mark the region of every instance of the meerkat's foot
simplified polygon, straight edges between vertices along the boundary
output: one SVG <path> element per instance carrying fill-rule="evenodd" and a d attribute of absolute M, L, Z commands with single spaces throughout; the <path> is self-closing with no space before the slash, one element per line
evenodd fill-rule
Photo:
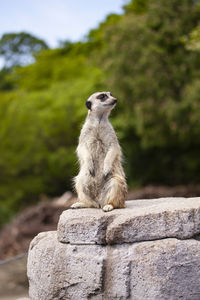
<path fill-rule="evenodd" d="M 113 205 L 109 204 L 106 205 L 102 208 L 104 212 L 106 212 L 110 211 L 114 209 Z"/>
<path fill-rule="evenodd" d="M 81 202 L 77 202 L 73 204 L 69 207 L 72 209 L 88 208 L 86 207 L 88 207 L 85 203 Z"/>

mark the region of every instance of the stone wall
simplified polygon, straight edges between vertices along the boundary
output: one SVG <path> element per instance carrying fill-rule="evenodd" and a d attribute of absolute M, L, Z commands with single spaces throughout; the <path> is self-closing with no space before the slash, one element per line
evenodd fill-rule
<path fill-rule="evenodd" d="M 130 299 L 137 300 L 200 300 L 200 244 L 199 240 L 200 228 L 200 198 L 162 198 L 160 199 L 128 201 L 126 209 L 119 209 L 106 213 L 99 209 L 68 210 L 62 213 L 58 226 L 58 230 L 54 232 L 41 233 L 31 242 L 29 252 L 28 261 L 29 293 L 32 300 L 70 299 L 75 300 L 83 300 L 87 299 L 98 300 Z"/>

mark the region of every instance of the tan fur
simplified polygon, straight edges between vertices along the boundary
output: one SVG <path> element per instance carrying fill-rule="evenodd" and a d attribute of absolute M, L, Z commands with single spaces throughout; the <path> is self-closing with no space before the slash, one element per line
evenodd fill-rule
<path fill-rule="evenodd" d="M 99 92 L 92 95 L 88 100 L 91 104 L 91 108 L 88 112 L 88 115 L 81 131 L 79 142 L 77 149 L 77 154 L 80 165 L 80 171 L 74 180 L 75 186 L 78 196 L 78 202 L 72 205 L 71 208 L 95 207 L 96 208 L 100 207 L 105 211 L 109 211 L 115 208 L 121 208 L 125 207 L 125 199 L 127 192 L 127 188 L 124 171 L 121 164 L 122 156 L 121 150 L 114 130 L 108 119 L 109 114 L 115 105 L 116 99 L 108 92 Z M 97 99 L 100 94 L 105 94 L 107 98 L 104 100 Z"/>

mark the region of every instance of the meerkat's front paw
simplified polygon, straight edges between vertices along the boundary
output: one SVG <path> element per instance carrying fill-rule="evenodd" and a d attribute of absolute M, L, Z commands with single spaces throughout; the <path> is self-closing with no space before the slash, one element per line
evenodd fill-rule
<path fill-rule="evenodd" d="M 102 208 L 104 212 L 107 212 L 112 210 L 115 208 L 110 204 L 105 205 L 103 208 Z"/>
<path fill-rule="evenodd" d="M 85 208 L 88 207 L 82 202 L 77 202 L 73 204 L 69 207 L 72 209 L 76 209 Z"/>

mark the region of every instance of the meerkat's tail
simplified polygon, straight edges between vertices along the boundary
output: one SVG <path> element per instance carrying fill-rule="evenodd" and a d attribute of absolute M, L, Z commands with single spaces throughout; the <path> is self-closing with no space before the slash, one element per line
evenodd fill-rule
<path fill-rule="evenodd" d="M 113 206 L 115 208 L 124 208 L 125 206 L 125 199 L 127 195 L 127 185 L 125 179 L 121 176 L 117 174 L 115 174 L 109 181 L 106 197 L 104 204 L 109 204 Z"/>

